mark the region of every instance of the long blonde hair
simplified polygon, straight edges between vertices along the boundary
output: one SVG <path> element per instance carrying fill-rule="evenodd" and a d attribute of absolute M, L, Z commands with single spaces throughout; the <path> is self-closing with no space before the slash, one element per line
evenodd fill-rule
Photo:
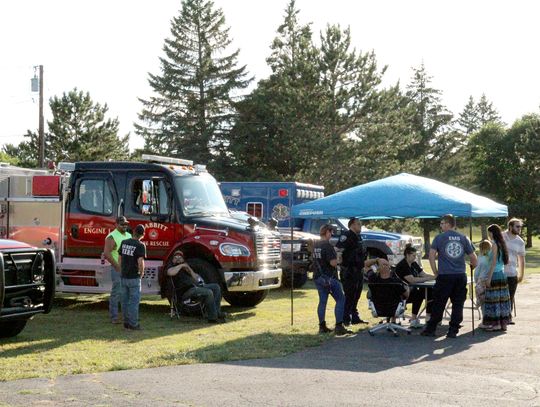
<path fill-rule="evenodd" d="M 485 256 L 491 250 L 492 244 L 489 240 L 485 240 L 481 241 L 479 246 L 480 254 Z"/>

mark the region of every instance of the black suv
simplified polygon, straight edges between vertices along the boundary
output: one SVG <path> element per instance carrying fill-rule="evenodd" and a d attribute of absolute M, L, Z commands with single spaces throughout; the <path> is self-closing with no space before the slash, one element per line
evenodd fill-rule
<path fill-rule="evenodd" d="M 55 262 L 54 253 L 48 249 L 38 249 L 17 241 L 0 239 L 0 338 L 15 336 L 21 332 L 30 318 L 39 313 L 50 313 L 55 291 Z"/>

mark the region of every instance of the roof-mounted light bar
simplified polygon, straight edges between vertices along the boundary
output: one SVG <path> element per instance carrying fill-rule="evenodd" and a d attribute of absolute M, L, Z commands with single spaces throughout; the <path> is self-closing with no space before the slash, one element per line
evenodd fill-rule
<path fill-rule="evenodd" d="M 192 166 L 194 161 L 168 157 L 146 154 L 142 154 L 142 159 L 145 161 L 156 163 L 165 164 L 182 165 L 187 166 Z"/>

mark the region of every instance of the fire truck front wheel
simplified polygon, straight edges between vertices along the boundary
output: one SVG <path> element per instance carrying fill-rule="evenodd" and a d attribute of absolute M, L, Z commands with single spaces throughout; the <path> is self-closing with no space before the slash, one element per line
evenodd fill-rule
<path fill-rule="evenodd" d="M 241 292 L 231 292 L 227 291 L 223 292 L 223 296 L 226 301 L 230 304 L 234 306 L 243 307 L 253 307 L 260 303 L 265 299 L 267 295 L 269 290 L 259 290 L 261 291 Z"/>
<path fill-rule="evenodd" d="M 11 337 L 18 335 L 24 328 L 26 324 L 27 320 L 16 320 L 12 321 L 8 321 L 0 322 L 0 338 L 4 338 Z"/>
<path fill-rule="evenodd" d="M 206 260 L 199 258 L 192 258 L 188 260 L 188 264 L 192 267 L 195 272 L 201 276 L 205 283 L 220 283 L 219 278 L 217 270 L 211 263 Z"/>

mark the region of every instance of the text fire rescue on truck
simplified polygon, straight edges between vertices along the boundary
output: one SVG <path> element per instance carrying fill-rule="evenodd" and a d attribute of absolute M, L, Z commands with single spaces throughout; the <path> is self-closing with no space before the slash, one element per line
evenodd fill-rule
<path fill-rule="evenodd" d="M 0 220 L 0 238 L 16 239 L 38 247 L 54 248 L 57 258 L 57 291 L 77 293 L 108 293 L 111 286 L 108 264 L 102 258 L 105 236 L 115 228 L 115 221 L 118 216 L 125 216 L 132 227 L 142 223 L 146 229 L 147 260 L 142 286 L 142 294 L 159 294 L 158 273 L 176 249 L 181 249 L 194 269 L 208 282 L 216 282 L 222 285 L 224 297 L 230 304 L 240 306 L 254 306 L 265 298 L 269 290 L 281 286 L 281 247 L 279 234 L 253 221 L 244 221 L 231 217 L 216 180 L 200 165 L 195 165 L 190 161 L 143 154 L 143 162 L 91 162 L 61 163 L 55 173 L 32 171 L 5 165 L 0 168 L 1 175 L 0 198 L 5 206 L 5 215 Z"/>

